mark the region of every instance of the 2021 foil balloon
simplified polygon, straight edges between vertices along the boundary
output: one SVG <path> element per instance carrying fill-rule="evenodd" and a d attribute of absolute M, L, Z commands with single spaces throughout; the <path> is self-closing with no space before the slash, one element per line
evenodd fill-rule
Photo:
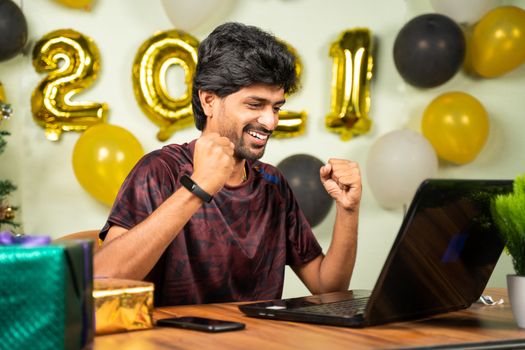
<path fill-rule="evenodd" d="M 481 150 L 486 142 L 489 132 L 489 117 L 484 107 L 475 97 L 463 92 L 447 92 L 434 99 L 426 108 L 423 114 L 422 123 L 421 127 L 423 135 L 428 139 L 441 159 L 457 164 L 464 164 L 473 161 Z"/>
<path fill-rule="evenodd" d="M 119 189 L 129 172 L 144 153 L 142 146 L 132 133 L 119 126 L 107 124 L 99 124 L 88 129 L 78 139 L 73 150 L 72 163 L 75 176 L 82 187 L 96 199 L 106 205 L 111 206 L 116 197 Z"/>
<path fill-rule="evenodd" d="M 514 6 L 499 7 L 489 12 L 475 25 L 469 47 L 470 52 L 469 56 L 473 70 L 482 77 L 490 78 L 500 76 L 513 70 L 525 62 L 525 10 Z"/>
<path fill-rule="evenodd" d="M 191 103 L 192 95 L 192 81 L 197 61 L 197 49 L 199 44 L 198 40 L 186 32 L 178 30 L 171 30 L 158 33 L 144 42 L 138 50 L 133 63 L 132 74 L 133 87 L 138 104 L 150 120 L 161 128 L 157 135 L 157 140 L 166 141 L 175 131 L 193 124 L 193 115 Z M 167 89 L 166 78 L 168 69 L 173 65 L 177 65 L 184 69 L 186 89 L 182 96 L 178 97 L 171 96 Z"/>
<path fill-rule="evenodd" d="M 343 32 L 335 43 L 331 44 L 330 55 L 333 59 L 331 91 L 331 105 L 330 112 L 325 119 L 325 124 L 328 130 L 340 134 L 341 140 L 349 140 L 355 135 L 363 134 L 369 131 L 371 124 L 368 114 L 370 107 L 370 81 L 372 77 L 373 57 L 371 52 L 373 43 L 370 30 L 363 27 Z"/>
<path fill-rule="evenodd" d="M 92 39 L 76 31 L 69 29 L 59 29 L 44 35 L 36 44 L 33 50 L 33 56 L 32 60 L 35 70 L 40 73 L 48 73 L 47 77 L 42 80 L 33 92 L 31 99 L 31 106 L 34 120 L 45 129 L 46 139 L 53 141 L 58 141 L 63 131 L 82 131 L 93 125 L 106 122 L 108 106 L 104 103 L 72 101 L 74 96 L 91 85 L 96 79 L 100 66 L 100 58 L 98 49 Z"/>

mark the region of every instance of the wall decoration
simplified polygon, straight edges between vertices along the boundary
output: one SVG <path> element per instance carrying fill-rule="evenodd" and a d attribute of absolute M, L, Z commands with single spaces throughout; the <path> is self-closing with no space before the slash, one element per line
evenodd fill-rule
<path fill-rule="evenodd" d="M 333 200 L 326 191 L 320 179 L 320 169 L 325 163 L 313 156 L 306 154 L 295 154 L 284 159 L 276 166 L 284 175 L 293 191 L 295 197 L 306 218 L 312 227 L 318 225 L 326 216 L 330 210 Z"/>
<path fill-rule="evenodd" d="M 438 164 L 438 159 L 432 145 L 420 134 L 411 130 L 403 129 L 390 132 L 378 138 L 369 150 L 366 165 L 367 180 L 374 196 L 379 204 L 386 209 L 395 209 L 409 204 L 417 188 L 424 179 L 433 177 L 437 174 Z"/>
<path fill-rule="evenodd" d="M 179 30 L 171 30 L 158 33 L 145 41 L 138 50 L 133 63 L 132 74 L 133 87 L 138 104 L 150 120 L 161 128 L 157 135 L 157 140 L 166 141 L 175 131 L 193 124 L 193 113 L 191 104 L 193 79 L 197 62 L 197 49 L 199 44 L 198 40 L 186 32 Z M 179 65 L 185 72 L 186 91 L 179 97 L 172 97 L 167 90 L 166 81 L 167 69 L 173 65 Z"/>
<path fill-rule="evenodd" d="M 399 73 L 406 82 L 416 87 L 425 88 L 436 87 L 450 80 L 460 69 L 465 57 L 466 45 L 464 34 L 458 24 L 448 17 L 440 14 L 423 14 L 412 19 L 404 25 L 397 35 L 394 44 L 393 54 L 395 65 Z"/>
<path fill-rule="evenodd" d="M 507 6 L 494 9 L 488 13 L 475 25 L 469 45 L 470 52 L 469 57 L 473 70 L 482 77 L 490 78 L 500 76 L 513 70 L 525 62 L 525 10 L 521 8 L 513 6 Z"/>
<path fill-rule="evenodd" d="M 72 163 L 75 176 L 82 187 L 96 199 L 107 206 L 111 206 L 125 178 L 136 163 L 144 154 L 142 146 L 132 133 L 119 126 L 107 124 L 100 124 L 89 128 L 79 138 L 73 150 Z"/>
<path fill-rule="evenodd" d="M 434 99 L 426 108 L 423 114 L 422 123 L 421 127 L 423 135 L 428 139 L 441 159 L 457 164 L 464 164 L 474 160 L 485 144 L 488 137 L 490 127 L 488 114 L 483 106 L 475 97 L 463 92 L 447 92 Z"/>
<path fill-rule="evenodd" d="M 33 66 L 37 72 L 49 74 L 39 84 L 32 94 L 31 105 L 34 121 L 45 129 L 46 138 L 51 141 L 58 141 L 63 131 L 84 131 L 89 127 L 106 121 L 108 106 L 104 103 L 72 101 L 75 95 L 92 85 L 96 78 L 100 67 L 100 60 L 98 48 L 92 39 L 72 29 L 59 29 L 43 36 L 36 44 L 33 50 Z"/>
<path fill-rule="evenodd" d="M 17 4 L 10 0 L 0 0 L 0 61 L 6 61 L 21 53 L 26 43 L 28 35 L 28 29 L 26 19 L 22 11 Z"/>
<path fill-rule="evenodd" d="M 337 41 L 332 44 L 330 50 L 330 55 L 333 59 L 331 91 L 331 103 L 330 112 L 325 119 L 325 124 L 328 130 L 340 134 L 341 140 L 349 140 L 355 135 L 363 134 L 369 131 L 371 124 L 368 114 L 370 107 L 370 81 L 372 77 L 373 58 L 372 53 L 372 38 L 370 30 L 363 28 L 344 31 L 339 37 Z"/>

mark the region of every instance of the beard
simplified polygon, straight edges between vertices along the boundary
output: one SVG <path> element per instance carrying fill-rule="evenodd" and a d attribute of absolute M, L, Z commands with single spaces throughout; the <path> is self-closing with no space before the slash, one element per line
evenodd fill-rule
<path fill-rule="evenodd" d="M 240 138 L 236 133 L 234 128 L 220 130 L 221 136 L 227 137 L 234 145 L 234 157 L 239 160 L 244 159 L 253 160 L 257 160 L 261 158 L 264 154 L 266 144 L 262 146 L 256 145 L 249 146 L 245 139 L 248 130 L 252 129 L 259 130 L 263 131 L 267 133 L 268 131 L 263 128 L 258 128 L 252 125 L 246 125 L 243 129 Z"/>

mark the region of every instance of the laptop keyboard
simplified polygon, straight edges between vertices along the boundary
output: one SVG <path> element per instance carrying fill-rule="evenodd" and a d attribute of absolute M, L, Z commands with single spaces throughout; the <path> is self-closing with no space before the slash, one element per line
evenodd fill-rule
<path fill-rule="evenodd" d="M 312 305 L 301 307 L 293 310 L 309 313 L 316 314 L 344 316 L 345 315 L 353 315 L 363 313 L 366 307 L 369 298 L 356 298 L 358 299 L 353 299 L 324 304 Z"/>

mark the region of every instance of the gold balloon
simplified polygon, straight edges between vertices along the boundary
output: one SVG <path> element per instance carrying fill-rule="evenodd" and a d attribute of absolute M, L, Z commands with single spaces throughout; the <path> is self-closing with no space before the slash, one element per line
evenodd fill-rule
<path fill-rule="evenodd" d="M 192 98 L 192 82 L 197 62 L 197 51 L 199 43 L 197 39 L 182 30 L 171 30 L 156 34 L 144 42 L 138 50 L 133 63 L 132 74 L 133 87 L 138 104 L 151 121 L 161 128 L 157 135 L 157 139 L 164 142 L 177 130 L 193 124 L 193 114 L 191 102 Z M 185 72 L 186 91 L 179 97 L 172 97 L 167 90 L 166 83 L 166 75 L 169 68 L 174 65 L 179 65 Z"/>
<path fill-rule="evenodd" d="M 137 139 L 127 130 L 119 126 L 107 124 L 99 124 L 88 129 L 80 136 L 73 150 L 72 163 L 75 176 L 82 187 L 96 199 L 106 205 L 111 206 L 116 197 L 119 189 L 127 175 L 136 163 L 144 154 L 143 148 Z"/>
<path fill-rule="evenodd" d="M 503 6 L 495 9 L 489 12 L 475 25 L 471 39 L 471 43 L 467 46 L 471 51 L 468 55 L 472 67 L 475 72 L 481 76 L 488 78 L 500 76 L 520 66 L 525 60 L 525 10 L 514 6 Z"/>
<path fill-rule="evenodd" d="M 93 0 L 56 0 L 56 1 L 66 6 L 77 9 L 82 9 L 88 11 L 90 11 L 92 7 Z"/>
<path fill-rule="evenodd" d="M 464 164 L 474 160 L 483 147 L 488 137 L 489 129 L 489 117 L 483 105 L 474 97 L 466 93 L 460 92 L 449 92 L 441 95 L 436 98 L 428 105 L 423 114 L 422 123 L 422 133 L 431 143 L 440 158 L 456 164 Z"/>
<path fill-rule="evenodd" d="M 0 81 L 0 102 L 5 102 L 5 94 L 3 86 L 3 85 Z"/>
<path fill-rule="evenodd" d="M 106 121 L 108 106 L 103 103 L 73 101 L 72 98 L 78 93 L 90 86 L 94 81 L 100 68 L 100 60 L 98 48 L 90 38 L 80 33 L 70 29 L 60 29 L 47 34 L 38 41 L 33 50 L 33 66 L 38 73 L 48 72 L 47 77 L 43 79 L 33 92 L 31 99 L 31 105 L 34 120 L 45 129 L 46 138 L 51 141 L 59 140 L 62 131 L 83 131 L 89 127 Z"/>
<path fill-rule="evenodd" d="M 349 140 L 355 135 L 363 134 L 369 131 L 371 124 L 368 114 L 370 107 L 370 81 L 372 77 L 373 58 L 371 53 L 373 41 L 370 30 L 363 28 L 357 28 L 342 33 L 336 42 L 331 45 L 330 54 L 333 59 L 331 91 L 331 109 L 325 120 L 326 127 L 332 132 L 339 133 L 342 140 Z"/>
<path fill-rule="evenodd" d="M 298 136 L 304 134 L 306 122 L 307 114 L 305 111 L 296 112 L 296 111 L 281 110 L 279 113 L 279 121 L 277 126 L 273 133 L 274 137 L 279 138 L 285 138 Z M 295 48 L 288 43 L 281 40 L 280 41 L 285 44 L 290 52 L 294 55 L 296 60 L 295 65 L 295 69 L 298 81 L 300 81 L 303 69 L 301 60 Z"/>

